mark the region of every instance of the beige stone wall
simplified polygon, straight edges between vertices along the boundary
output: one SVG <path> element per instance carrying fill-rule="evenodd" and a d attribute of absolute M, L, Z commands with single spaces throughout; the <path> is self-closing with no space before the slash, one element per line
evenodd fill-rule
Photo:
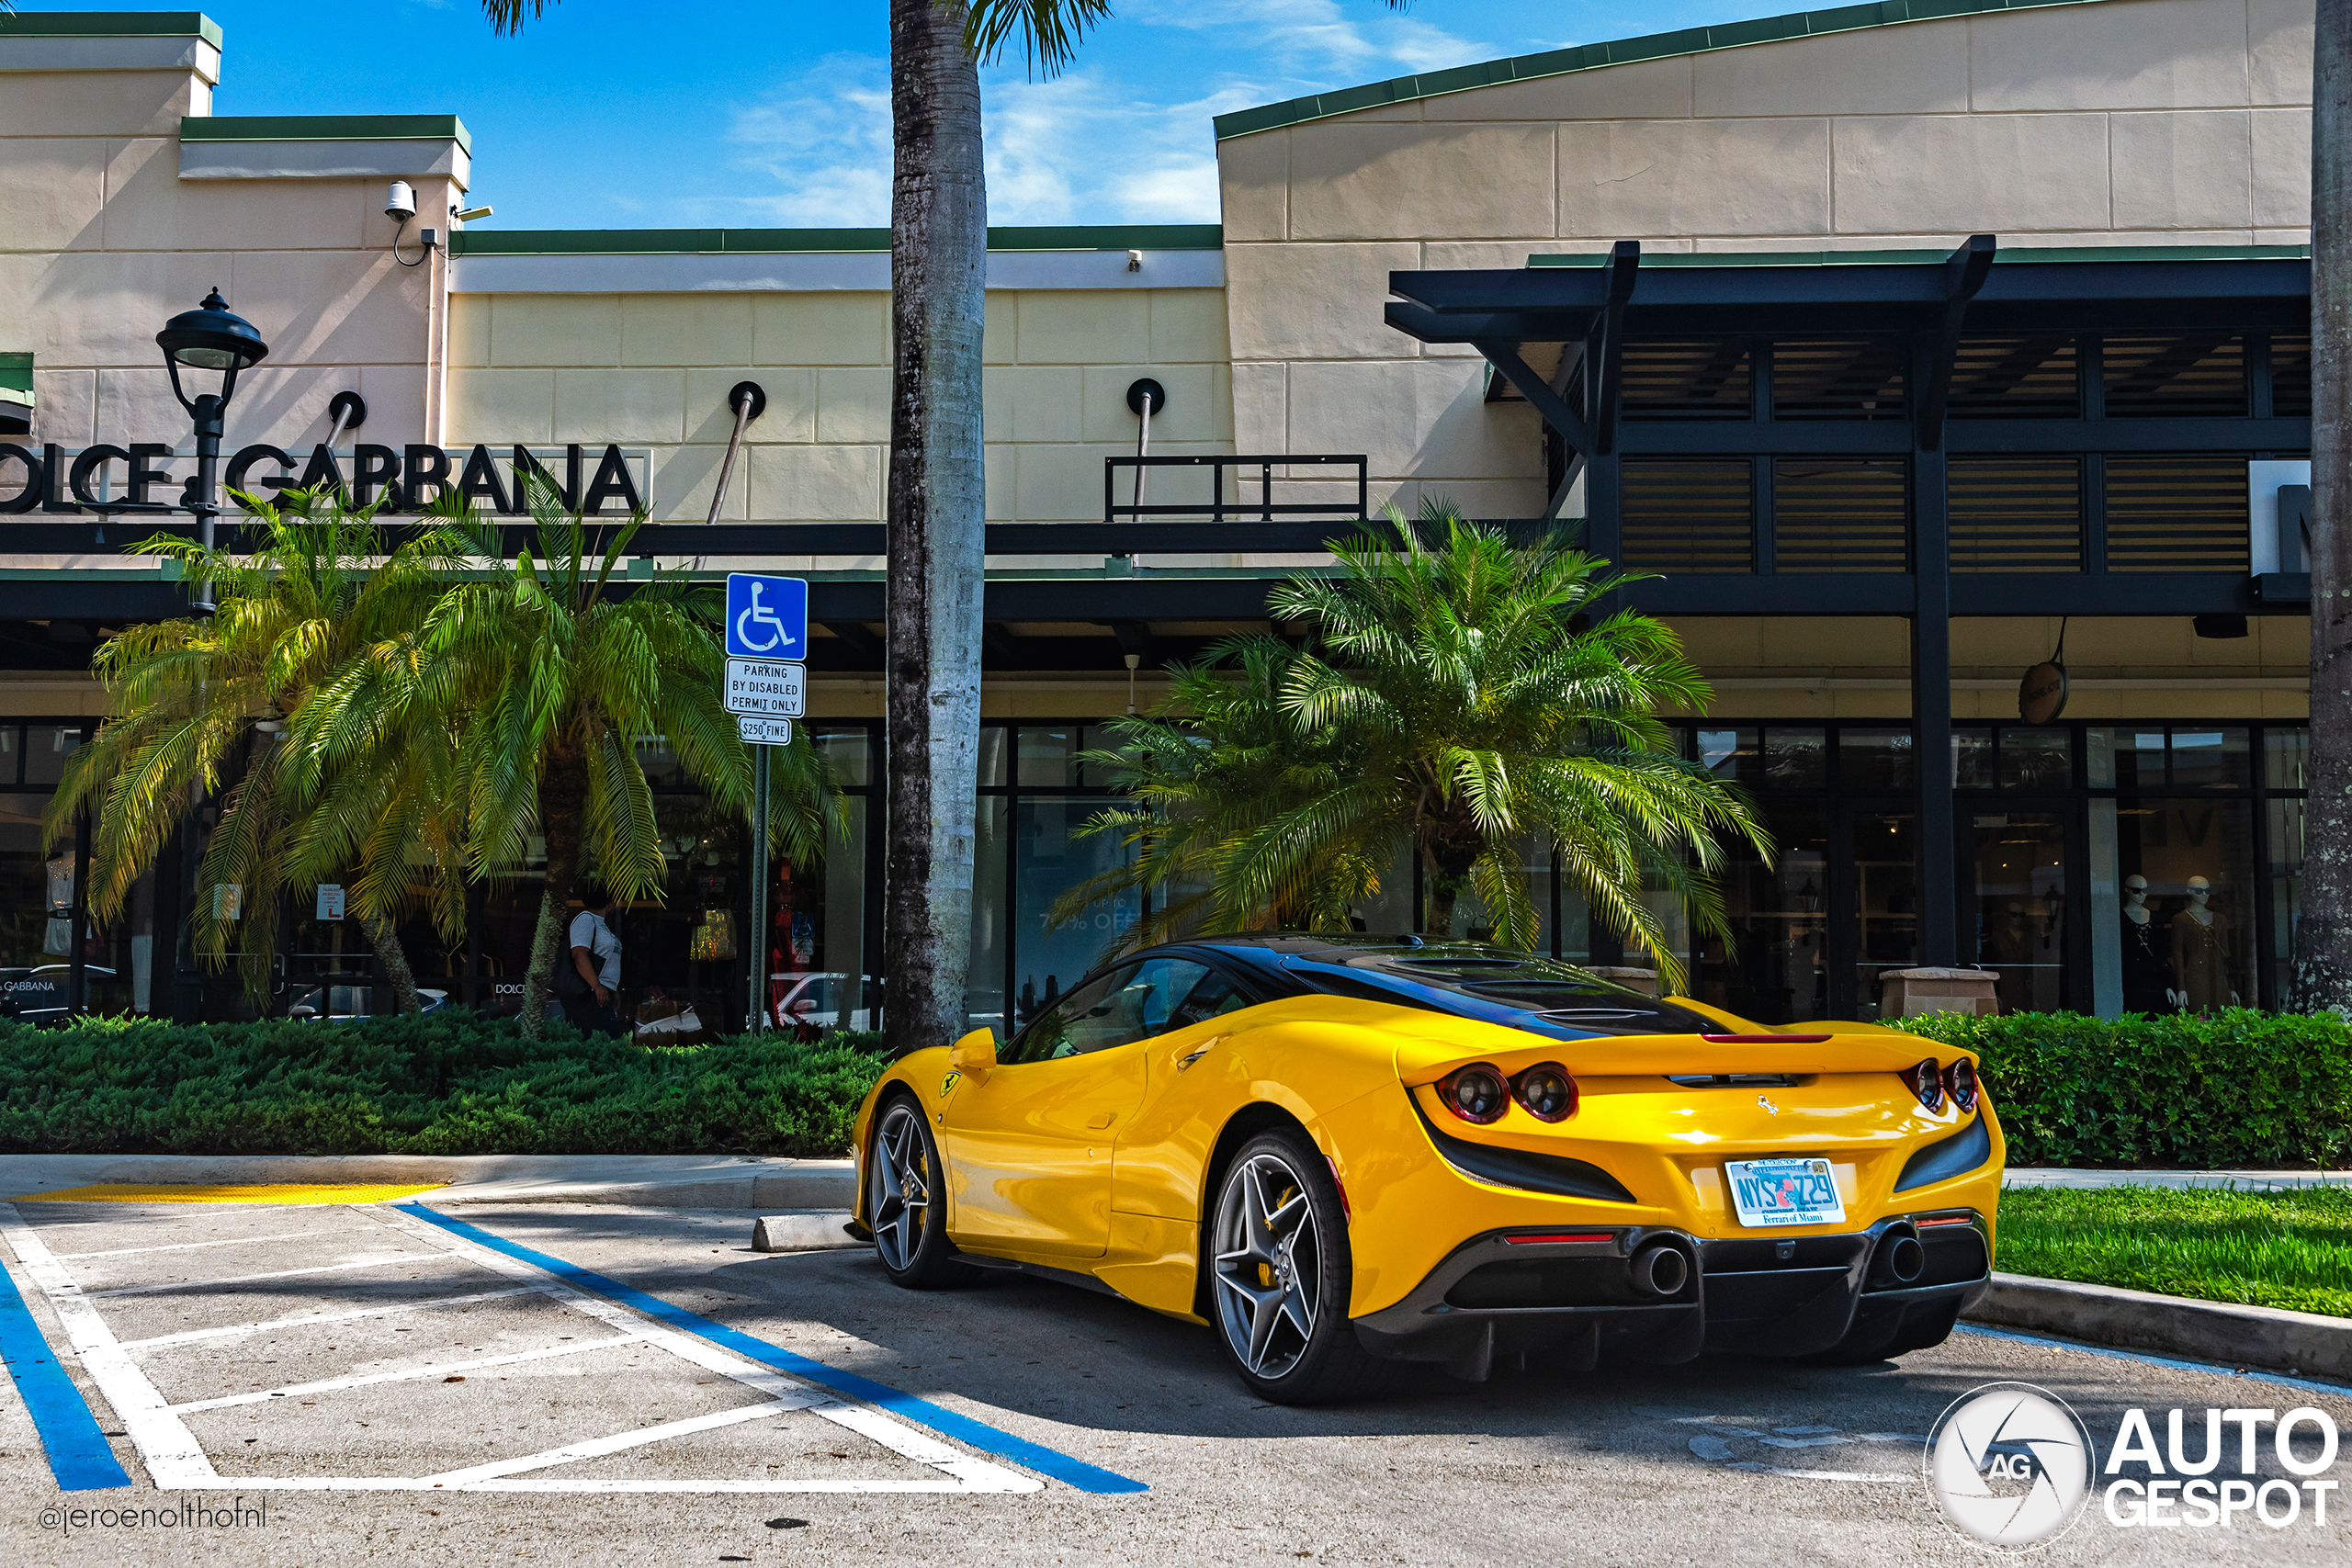
<path fill-rule="evenodd" d="M 1519 267 L 1532 252 L 1598 251 L 1623 238 L 1657 252 L 1948 246 L 1972 231 L 1996 231 L 2005 245 L 2301 243 L 2307 236 L 2312 0 L 2106 0 L 2102 2 L 1892 26 L 1616 66 L 1439 96 L 1223 141 L 1219 150 L 1239 449 L 1369 451 L 1384 487 L 1408 506 L 1426 494 L 1453 496 L 1476 515 L 1532 515 L 1543 504 L 1535 417 L 1524 406 L 1484 406 L 1480 362 L 1467 351 L 1427 350 L 1382 323 L 1386 276 L 1396 268 Z"/>
<path fill-rule="evenodd" d="M 426 439 L 432 265 L 411 270 L 392 264 L 381 180 L 335 178 L 185 180 L 179 175 L 179 118 L 210 113 L 210 85 L 199 73 L 186 69 L 0 72 L 0 349 L 36 354 L 34 439 L 79 447 L 101 441 L 188 442 L 188 418 L 172 398 L 153 336 L 171 314 L 190 309 L 215 285 L 270 343 L 271 360 L 241 380 L 228 417 L 229 445 L 268 439 L 288 446 L 323 436 L 327 400 L 345 388 L 361 391 L 371 407 L 368 438 L 394 444 Z M 446 211 L 456 186 L 416 180 L 421 211 Z"/>
<path fill-rule="evenodd" d="M 882 291 L 721 292 L 684 294 L 464 294 L 452 297 L 448 437 L 451 443 L 611 441 L 650 447 L 657 516 L 685 521 L 706 516 L 732 423 L 725 393 L 739 379 L 757 379 L 769 396 L 766 413 L 752 427 L 724 514 L 730 521 L 876 522 L 881 518 L 890 375 L 889 299 Z M 988 295 L 985 387 L 989 518 L 1036 522 L 1102 520 L 1103 457 L 1134 451 L 1136 419 L 1124 400 L 1130 382 L 1148 374 L 1166 387 L 1170 404 L 1153 422 L 1155 454 L 1230 453 L 1233 429 L 1223 291 L 1213 288 L 993 290 Z"/>

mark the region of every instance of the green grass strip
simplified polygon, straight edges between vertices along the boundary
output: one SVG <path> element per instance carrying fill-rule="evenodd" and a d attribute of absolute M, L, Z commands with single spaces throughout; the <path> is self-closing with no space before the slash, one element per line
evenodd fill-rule
<path fill-rule="evenodd" d="M 2294 1190 L 2175 1190 L 2129 1186 L 2088 1190 L 2045 1188 L 2007 1188 L 2000 1197 L 1997 1268 L 2003 1271 L 2213 1301 L 2352 1317 L 2352 1189 L 2335 1187 Z"/>

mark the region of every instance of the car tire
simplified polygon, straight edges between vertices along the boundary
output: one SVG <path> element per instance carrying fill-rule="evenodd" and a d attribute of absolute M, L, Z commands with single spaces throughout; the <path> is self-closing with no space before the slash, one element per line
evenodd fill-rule
<path fill-rule="evenodd" d="M 1368 1397 L 1392 1382 L 1398 1368 L 1364 1352 L 1348 1315 L 1353 1271 L 1345 1210 L 1326 1158 L 1302 1131 L 1285 1126 L 1253 1136 L 1226 1166 L 1212 1207 L 1204 1262 L 1210 1275 L 1210 1319 L 1222 1351 L 1248 1388 L 1271 1403 L 1304 1405 Z"/>
<path fill-rule="evenodd" d="M 880 1262 L 892 1282 L 912 1291 L 948 1288 L 974 1281 L 981 1272 L 960 1258 L 945 1230 L 942 1168 L 937 1145 L 921 1108 L 910 1098 L 901 1094 L 885 1101 L 876 1119 L 865 1163 L 865 1215 Z"/>

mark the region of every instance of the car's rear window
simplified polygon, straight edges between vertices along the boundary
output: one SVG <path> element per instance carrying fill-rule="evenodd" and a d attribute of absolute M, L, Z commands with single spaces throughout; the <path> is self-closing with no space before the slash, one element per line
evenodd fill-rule
<path fill-rule="evenodd" d="M 1716 1030 L 1722 1025 L 1708 1017 L 1615 984 L 1561 961 L 1476 944 L 1432 945 L 1376 950 L 1337 946 L 1324 953 L 1285 954 L 1282 966 L 1305 989 L 1394 1002 L 1497 1023 L 1555 1038 L 1577 1039 L 1643 1033 L 1687 1034 Z"/>

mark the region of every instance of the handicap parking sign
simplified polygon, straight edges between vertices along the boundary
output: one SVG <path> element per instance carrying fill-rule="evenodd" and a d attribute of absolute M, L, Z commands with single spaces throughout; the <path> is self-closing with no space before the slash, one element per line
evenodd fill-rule
<path fill-rule="evenodd" d="M 727 578 L 726 632 L 727 653 L 734 657 L 795 661 L 806 660 L 808 645 L 808 582 L 802 579 L 732 572 Z"/>

